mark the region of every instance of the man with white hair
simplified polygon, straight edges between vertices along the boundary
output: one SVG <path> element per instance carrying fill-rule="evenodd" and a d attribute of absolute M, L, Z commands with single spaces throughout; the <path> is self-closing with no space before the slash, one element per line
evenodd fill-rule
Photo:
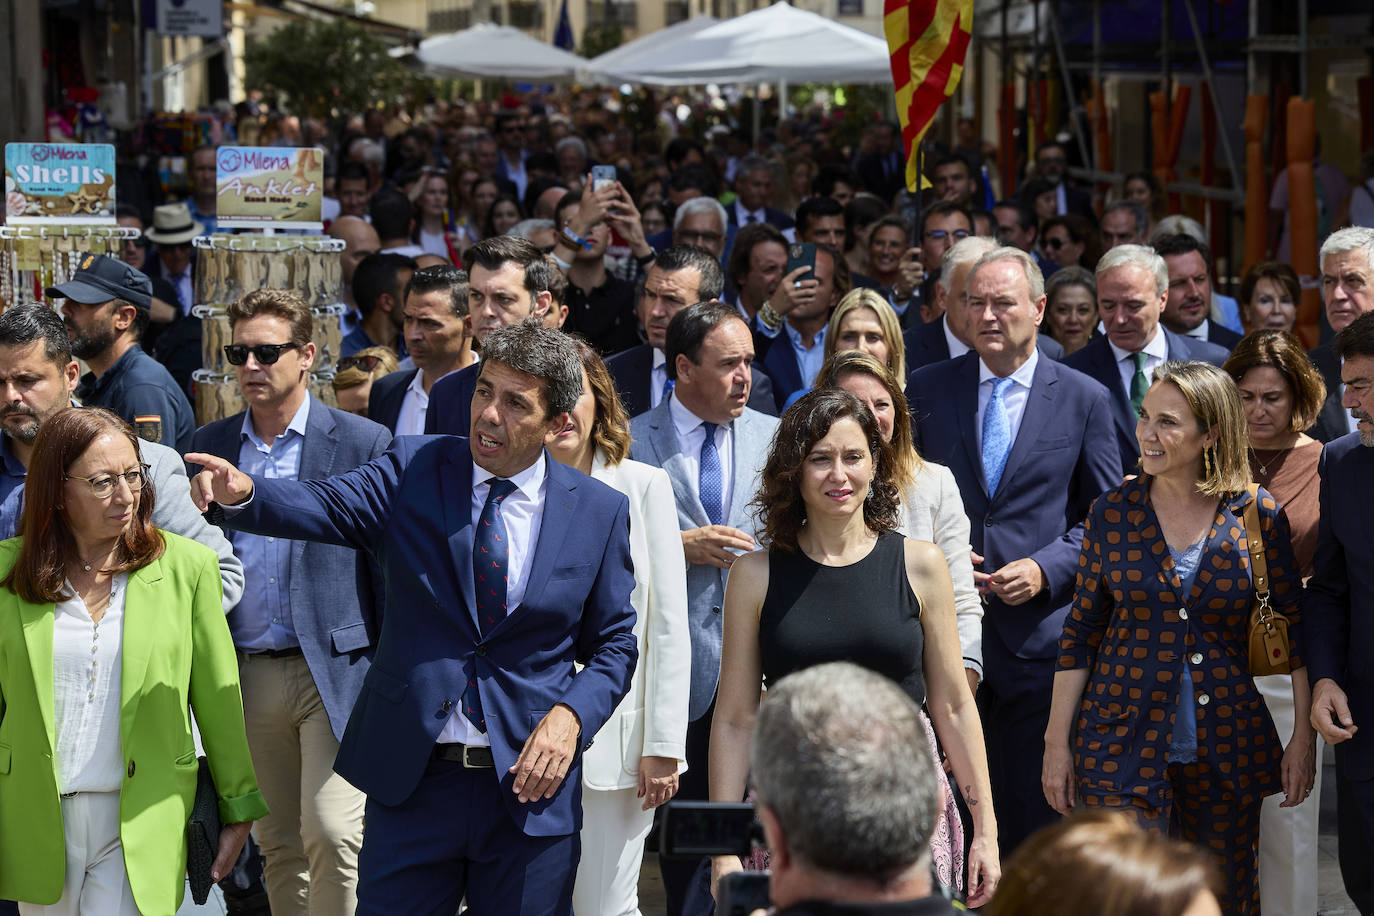
<path fill-rule="evenodd" d="M 931 364 L 913 373 L 908 386 L 915 443 L 922 457 L 946 465 L 954 475 L 970 522 L 976 585 L 987 603 L 983 624 L 984 681 L 980 693 L 999 837 L 1004 857 L 1033 831 L 1059 817 L 1046 803 L 1033 762 L 1042 756 L 1058 642 L 1073 590 L 1086 514 L 1095 497 L 1121 481 L 1121 460 L 1111 437 L 1111 397 L 1100 384 L 1044 356 L 1036 347 L 1037 328 L 1044 316 L 1044 277 L 1029 254 L 1012 247 L 995 247 L 979 256 L 967 273 L 967 326 L 974 348 L 961 357 Z"/>
<path fill-rule="evenodd" d="M 1110 391 L 1122 466 L 1128 471 L 1140 461 L 1135 431 L 1140 405 L 1156 367 L 1169 360 L 1200 360 L 1220 366 L 1229 355 L 1225 347 L 1175 333 L 1160 324 L 1169 294 L 1169 272 L 1164 259 L 1152 249 L 1137 245 L 1122 245 L 1105 252 L 1096 267 L 1098 308 L 1106 333 L 1066 358 L 1065 364 L 1096 379 Z"/>
<path fill-rule="evenodd" d="M 729 243 L 733 243 L 734 227 L 729 222 L 725 208 L 714 198 L 700 197 L 687 200 L 675 210 L 671 239 L 674 245 L 694 245 L 708 250 L 722 262 Z"/>
<path fill-rule="evenodd" d="M 997 242 L 986 237 L 970 236 L 957 242 L 944 253 L 936 281 L 935 312 L 939 317 L 932 321 L 915 325 L 907 329 L 903 335 L 907 364 L 913 371 L 929 364 L 962 356 L 973 348 L 973 332 L 967 321 L 966 281 L 973 264 L 985 253 L 999 246 Z M 1036 333 L 1036 347 L 1045 355 L 1057 361 L 1063 360 L 1063 347 L 1052 338 Z"/>
<path fill-rule="evenodd" d="M 1348 227 L 1331 234 L 1320 248 L 1319 259 L 1322 271 L 1322 289 L 1327 321 L 1332 330 L 1339 333 L 1361 315 L 1374 309 L 1374 228 Z M 1355 431 L 1357 422 L 1342 404 L 1344 388 L 1341 378 L 1341 363 L 1329 341 L 1310 351 L 1308 355 L 1321 374 L 1326 385 L 1327 399 L 1311 432 L 1320 441 L 1329 442 Z"/>
<path fill-rule="evenodd" d="M 557 229 L 554 219 L 545 219 L 534 218 L 521 221 L 509 229 L 506 234 L 529 241 L 543 253 L 552 253 L 557 241 Z"/>

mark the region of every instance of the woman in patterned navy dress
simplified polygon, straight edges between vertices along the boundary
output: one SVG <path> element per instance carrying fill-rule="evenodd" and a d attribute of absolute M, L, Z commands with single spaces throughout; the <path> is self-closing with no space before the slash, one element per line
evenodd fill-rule
<path fill-rule="evenodd" d="M 1313 778 L 1311 759 L 1294 740 L 1286 754 L 1248 668 L 1248 623 L 1254 600 L 1243 519 L 1249 496 L 1244 413 L 1234 382 L 1219 369 L 1198 361 L 1160 366 L 1141 406 L 1137 428 L 1144 474 L 1099 497 L 1088 516 L 1073 607 L 1062 634 L 1042 776 L 1048 803 L 1066 815 L 1078 799 L 1088 808 L 1111 808 L 1132 816 L 1147 829 L 1191 841 L 1216 855 L 1226 884 L 1220 903 L 1227 914 L 1259 914 L 1258 835 L 1262 798 L 1282 790 L 1291 806 L 1305 800 Z M 1300 671 L 1297 618 L 1301 584 L 1285 515 L 1270 494 L 1260 488 L 1258 511 L 1270 577 L 1272 606 L 1293 621 L 1291 669 Z M 1307 697 L 1294 697 L 1297 708 L 1306 708 Z"/>

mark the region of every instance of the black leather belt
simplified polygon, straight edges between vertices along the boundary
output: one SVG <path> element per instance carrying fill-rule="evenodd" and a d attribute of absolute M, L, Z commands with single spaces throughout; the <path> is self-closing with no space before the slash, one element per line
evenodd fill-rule
<path fill-rule="evenodd" d="M 458 743 L 435 744 L 432 754 L 432 759 L 460 763 L 464 768 L 473 769 L 494 769 L 494 762 L 491 748 L 486 746 L 471 746 Z"/>
<path fill-rule="evenodd" d="M 280 649 L 270 649 L 244 653 L 251 657 L 271 658 L 276 659 L 303 656 L 303 650 L 299 646 Z"/>

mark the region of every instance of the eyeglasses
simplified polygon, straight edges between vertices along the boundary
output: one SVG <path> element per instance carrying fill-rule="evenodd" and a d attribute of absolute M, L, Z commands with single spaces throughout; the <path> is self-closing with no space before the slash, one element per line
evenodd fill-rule
<path fill-rule="evenodd" d="M 341 358 L 338 363 L 338 370 L 342 371 L 352 368 L 358 368 L 365 372 L 371 373 L 381 361 L 381 357 L 377 355 L 354 355 Z M 265 361 L 259 357 L 260 363 Z"/>
<path fill-rule="evenodd" d="M 1045 247 L 1051 250 L 1056 251 L 1060 250 L 1067 243 L 1064 239 L 1057 237 L 1046 237 L 1044 241 Z"/>
<path fill-rule="evenodd" d="M 930 230 L 924 233 L 926 239 L 937 241 L 941 241 L 951 237 L 958 241 L 970 237 L 971 233 L 967 230 L 956 230 L 952 231 L 942 230 Z"/>
<path fill-rule="evenodd" d="M 81 480 L 87 483 L 93 495 L 99 499 L 104 499 L 112 495 L 120 478 L 124 481 L 131 492 L 141 491 L 145 486 L 148 480 L 147 473 L 150 466 L 146 464 L 140 464 L 140 468 L 116 475 L 104 475 L 91 478 L 82 477 L 77 475 L 64 475 L 64 480 Z"/>
<path fill-rule="evenodd" d="M 676 235 L 680 237 L 682 243 L 689 244 L 710 243 L 712 244 L 720 241 L 723 237 L 721 233 L 686 230 L 678 230 Z"/>
<path fill-rule="evenodd" d="M 240 344 L 233 344 L 224 346 L 223 351 L 227 360 L 231 365 L 240 366 L 245 365 L 250 351 L 260 365 L 274 365 L 279 359 L 283 350 L 296 349 L 299 345 L 293 342 L 280 344 L 263 344 L 252 346 Z"/>

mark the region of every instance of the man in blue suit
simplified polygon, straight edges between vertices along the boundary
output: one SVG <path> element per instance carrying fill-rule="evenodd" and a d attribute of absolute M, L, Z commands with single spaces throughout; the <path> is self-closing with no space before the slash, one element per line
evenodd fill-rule
<path fill-rule="evenodd" d="M 366 833 L 360 857 L 357 913 L 366 916 L 415 912 L 454 913 L 463 896 L 477 913 L 568 914 L 579 855 L 581 754 L 626 692 L 637 660 L 626 496 L 549 458 L 543 447 L 544 436 L 563 427 L 582 390 L 581 361 L 570 337 L 530 322 L 489 334 L 474 397 L 473 439 L 400 436 L 383 456 L 351 472 L 322 481 L 296 482 L 244 475 L 227 462 L 207 455 L 188 456 L 208 467 L 193 484 L 197 501 L 238 529 L 368 549 L 382 567 L 387 608 L 376 653 L 340 746 L 335 771 L 367 794 Z"/>
<path fill-rule="evenodd" d="M 1211 319 L 1213 297 L 1211 276 L 1212 258 L 1209 246 L 1185 233 L 1155 237 L 1152 247 L 1165 261 L 1169 277 L 1169 288 L 1162 320 L 1168 329 L 1176 333 L 1221 346 L 1229 352 L 1242 340 L 1242 335 Z"/>
<path fill-rule="evenodd" d="M 356 905 L 357 857 L 362 838 L 363 794 L 332 771 L 341 736 L 368 669 L 381 611 L 369 568 L 353 549 L 233 532 L 229 538 L 244 565 L 245 587 L 242 600 L 229 615 L 230 629 L 240 656 L 240 674 L 250 749 L 271 813 L 258 823 L 256 835 L 266 857 L 265 882 L 274 911 L 350 912 Z M 287 479 L 326 477 L 351 470 L 381 455 L 392 438 L 382 426 L 322 404 L 309 394 L 309 371 L 315 355 L 311 310 L 297 294 L 282 290 L 253 290 L 228 308 L 233 341 L 226 350 L 249 410 L 196 430 L 191 447 L 269 477 Z"/>
<path fill-rule="evenodd" d="M 748 155 L 740 160 L 735 176 L 736 201 L 726 210 L 731 225 L 738 227 L 759 223 L 767 223 L 780 230 L 789 241 L 795 240 L 794 222 L 787 214 L 766 205 L 773 196 L 774 182 L 772 168 L 767 160 L 757 155 Z"/>
<path fill-rule="evenodd" d="M 970 523 L 976 583 L 986 600 L 983 643 L 985 679 L 980 695 L 1000 841 L 1004 857 L 1036 829 L 1059 817 L 1044 800 L 1037 763 L 1043 752 L 1057 648 L 1075 580 L 1085 517 L 1095 497 L 1121 480 L 1120 458 L 1111 439 L 1110 398 L 1101 385 L 1045 357 L 1035 346 L 1036 329 L 1043 317 L 1045 300 L 1042 275 L 1030 256 L 1018 249 L 1003 247 L 986 252 L 975 264 L 967 282 L 975 352 L 926 367 L 912 374 L 909 390 L 917 449 L 927 458 L 947 466 L 955 476 Z"/>
<path fill-rule="evenodd" d="M 1374 889 L 1369 882 L 1369 850 L 1374 839 L 1374 738 L 1368 724 L 1374 716 L 1374 680 L 1367 661 L 1374 646 L 1374 528 L 1370 524 L 1372 482 L 1374 478 L 1374 313 L 1359 316 L 1335 337 L 1332 348 L 1341 365 L 1344 405 L 1358 421 L 1358 430 L 1327 444 L 1321 462 L 1320 517 L 1313 572 L 1303 609 L 1304 642 L 1301 647 L 1313 686 L 1312 722 L 1336 752 L 1340 819 L 1340 861 L 1345 887 L 1362 914 L 1374 910 Z"/>
<path fill-rule="evenodd" d="M 747 506 L 758 489 L 762 470 L 778 420 L 747 407 L 751 388 L 752 334 L 737 310 L 717 302 L 700 302 L 677 312 L 667 328 L 665 347 L 674 389 L 657 407 L 632 419 L 632 459 L 665 469 L 673 486 L 686 559 L 692 665 L 686 752 L 688 770 L 680 777 L 678 800 L 705 800 L 708 796 L 707 769 L 711 723 L 721 658 L 723 596 L 729 568 L 739 553 L 755 549 L 756 521 Z M 670 916 L 709 912 L 709 889 L 698 860 L 662 860 L 661 865 Z"/>
<path fill-rule="evenodd" d="M 1104 254 L 1097 264 L 1098 309 L 1107 332 L 1065 359 L 1064 364 L 1097 380 L 1109 390 L 1122 467 L 1128 471 L 1140 461 L 1135 432 L 1141 401 L 1157 366 L 1166 361 L 1201 360 L 1220 366 L 1229 354 L 1222 346 L 1173 333 L 1160 323 L 1169 293 L 1169 272 L 1163 258 L 1147 246 L 1120 245 Z"/>
<path fill-rule="evenodd" d="M 475 244 L 468 253 L 470 267 L 468 282 L 469 307 L 467 320 L 471 337 L 484 347 L 486 337 L 495 330 L 520 323 L 530 317 L 543 318 L 555 305 L 550 290 L 555 281 L 556 265 L 527 240 L 508 236 L 496 236 Z M 480 370 L 478 363 L 452 373 L 436 382 L 430 391 L 424 429 L 425 434 L 470 435 L 471 404 Z"/>

